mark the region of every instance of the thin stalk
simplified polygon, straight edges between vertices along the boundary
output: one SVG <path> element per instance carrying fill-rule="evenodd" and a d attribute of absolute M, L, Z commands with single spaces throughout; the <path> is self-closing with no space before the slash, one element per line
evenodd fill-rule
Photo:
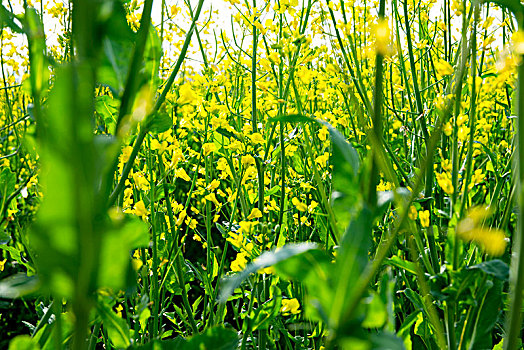
<path fill-rule="evenodd" d="M 517 88 L 517 128 L 518 136 L 517 152 L 518 166 L 518 183 L 517 188 L 519 209 L 517 229 L 513 237 L 512 256 L 510 276 L 510 299 L 508 320 L 506 326 L 506 337 L 504 340 L 504 350 L 510 350 L 517 349 L 517 345 L 521 335 L 522 317 L 521 309 L 524 286 L 524 182 L 524 153 L 522 150 L 524 143 L 524 55 L 520 54 L 518 58 L 519 62 L 517 68 L 518 75 Z M 524 22 L 523 15 L 521 12 L 518 19 L 519 25 L 519 30 L 524 30 Z"/>
<path fill-rule="evenodd" d="M 382 52 L 377 51 L 375 62 L 375 82 L 373 104 L 373 131 L 375 135 L 377 143 L 381 145 L 383 144 L 382 110 L 383 98 L 383 70 L 384 72 L 383 64 L 384 56 Z M 370 209 L 374 210 L 377 203 L 377 186 L 379 182 L 378 155 L 376 151 L 372 151 L 372 161 L 366 201 Z M 384 21 L 385 5 L 385 0 L 381 0 L 379 6 L 379 19 Z"/>
<path fill-rule="evenodd" d="M 171 205 L 169 193 L 167 185 L 167 181 L 163 181 L 163 189 L 166 202 L 168 217 L 170 225 L 169 229 L 170 231 L 170 235 L 173 240 L 173 247 L 175 251 L 175 270 L 178 282 L 182 292 L 182 303 L 187 315 L 193 334 L 198 334 L 198 330 L 191 307 L 189 303 L 187 291 L 185 285 L 185 277 L 183 267 L 183 258 L 178 241 L 178 236 L 173 231 L 176 226 L 173 214 L 173 210 Z M 163 178 L 165 178 L 165 171 L 162 159 L 158 163 Z"/>
<path fill-rule="evenodd" d="M 161 94 L 157 99 L 152 110 L 145 119 L 146 120 L 157 112 L 163 104 L 167 95 L 184 60 L 191 40 L 192 34 L 196 26 L 196 21 L 197 21 L 203 6 L 204 0 L 199 0 L 198 6 L 189 31 L 186 36 L 181 52 L 173 70 L 165 84 Z M 123 189 L 126 181 L 135 159 L 148 131 L 144 125 L 140 131 L 134 145 L 133 150 L 125 166 L 120 180 L 114 190 L 111 194 L 108 201 L 107 206 L 110 207 L 115 203 L 120 193 Z"/>
<path fill-rule="evenodd" d="M 115 135 L 118 135 L 123 119 L 129 112 L 132 106 L 133 98 L 135 96 L 137 87 L 139 67 L 143 62 L 144 51 L 148 36 L 149 28 L 151 25 L 151 15 L 153 0 L 145 0 L 136 44 L 130 64 L 125 88 L 121 100 L 120 108 L 116 124 Z"/>
<path fill-rule="evenodd" d="M 160 305 L 159 294 L 158 271 L 158 240 L 155 222 L 155 203 L 156 183 L 154 174 L 153 159 L 151 147 L 151 137 L 148 137 L 148 166 L 149 170 L 150 196 L 150 221 L 152 237 L 152 267 L 153 273 L 151 277 L 151 290 L 150 299 L 153 303 L 152 324 L 150 329 L 151 333 L 151 339 L 155 339 L 157 337 L 158 329 L 158 322 Z"/>
<path fill-rule="evenodd" d="M 477 61 L 476 48 L 477 44 L 476 35 L 476 29 L 480 14 L 480 9 L 478 5 L 475 5 L 475 13 L 471 36 L 471 76 L 472 82 L 471 86 L 470 107 L 469 114 L 470 124 L 469 122 L 470 130 L 468 145 L 468 152 L 466 160 L 466 177 L 463 186 L 463 192 L 461 206 L 459 214 L 459 218 L 462 217 L 468 201 L 468 191 L 472 173 L 474 145 L 474 137 L 476 129 L 476 98 L 477 94 L 476 89 L 477 67 Z"/>

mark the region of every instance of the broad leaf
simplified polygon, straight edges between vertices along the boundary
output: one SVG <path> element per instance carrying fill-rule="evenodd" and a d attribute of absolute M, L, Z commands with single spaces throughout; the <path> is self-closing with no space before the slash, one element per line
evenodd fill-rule
<path fill-rule="evenodd" d="M 236 288 L 252 273 L 264 268 L 272 266 L 280 262 L 302 253 L 316 248 L 318 246 L 313 243 L 298 243 L 296 244 L 289 244 L 279 249 L 264 253 L 252 262 L 246 266 L 244 270 L 232 276 L 225 279 L 221 288 L 219 299 L 220 302 L 225 302 L 233 293 Z"/>

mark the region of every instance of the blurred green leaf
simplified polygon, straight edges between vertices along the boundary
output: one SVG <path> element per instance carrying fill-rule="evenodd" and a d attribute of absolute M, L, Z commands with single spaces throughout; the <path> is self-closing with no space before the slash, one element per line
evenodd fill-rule
<path fill-rule="evenodd" d="M 346 325 L 338 325 L 341 316 L 345 314 L 349 305 L 357 303 L 357 300 L 352 300 L 352 294 L 355 286 L 368 263 L 368 255 L 371 241 L 373 217 L 371 211 L 364 206 L 352 221 L 351 221 L 344 234 L 337 254 L 337 259 L 335 265 L 336 272 L 333 276 L 335 287 L 333 300 L 330 312 L 330 319 L 337 323 L 333 324 L 334 329 L 340 327 L 346 327 Z"/>
<path fill-rule="evenodd" d="M 331 202 L 336 219 L 339 232 L 343 232 L 348 229 L 352 217 L 359 208 L 360 189 L 357 181 L 357 177 L 360 165 L 360 162 L 358 154 L 354 147 L 348 143 L 343 135 L 336 129 L 326 122 L 319 122 L 328 128 L 332 145 L 332 153 L 330 159 L 330 164 L 333 165 Z"/>
<path fill-rule="evenodd" d="M 387 320 L 387 312 L 386 307 L 379 296 L 374 292 L 370 297 L 363 299 L 364 303 L 367 304 L 364 321 L 362 322 L 362 326 L 366 328 L 379 328 L 383 326 Z"/>
<path fill-rule="evenodd" d="M 40 286 L 39 279 L 35 276 L 28 276 L 22 273 L 21 273 L 8 277 L 0 281 L 0 298 L 14 299 L 28 295 L 37 292 Z"/>
<path fill-rule="evenodd" d="M 9 350 L 35 350 L 40 349 L 40 347 L 36 341 L 28 335 L 20 335 L 11 340 L 9 344 Z"/>
<path fill-rule="evenodd" d="M 40 276 L 44 285 L 63 297 L 69 297 L 72 289 L 72 281 L 77 272 L 78 263 L 76 259 L 77 249 L 77 238 L 75 232 L 75 202 L 74 198 L 75 188 L 72 169 L 71 148 L 73 141 L 70 130 L 71 124 L 66 119 L 75 113 L 74 99 L 70 97 L 71 93 L 76 90 L 73 73 L 71 67 L 63 67 L 56 70 L 54 87 L 50 93 L 47 104 L 47 108 L 44 112 L 44 119 L 41 124 L 40 143 L 39 151 L 41 160 L 41 169 L 39 181 L 43 188 L 44 198 L 30 233 L 30 246 L 35 252 L 35 262 Z"/>
<path fill-rule="evenodd" d="M 46 49 L 45 35 L 43 25 L 40 19 L 40 16 L 34 8 L 28 7 L 25 12 L 24 29 L 27 35 L 29 44 L 29 53 L 31 66 L 30 73 L 30 80 L 34 95 L 39 96 L 47 90 L 50 74 L 48 68 L 48 60 L 45 55 Z"/>
<path fill-rule="evenodd" d="M 0 29 L 2 29 L 6 27 L 10 28 L 13 32 L 18 33 L 23 33 L 23 29 L 16 22 L 15 24 L 15 19 L 17 19 L 16 15 L 11 12 L 4 7 L 4 6 L 0 4 Z"/>
<path fill-rule="evenodd" d="M 404 350 L 405 348 L 403 341 L 399 337 L 392 333 L 388 332 L 379 332 L 371 335 L 371 350 Z"/>

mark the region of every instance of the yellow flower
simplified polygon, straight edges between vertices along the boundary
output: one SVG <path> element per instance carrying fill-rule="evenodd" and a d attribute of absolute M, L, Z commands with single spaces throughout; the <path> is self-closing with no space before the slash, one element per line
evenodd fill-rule
<path fill-rule="evenodd" d="M 480 245 L 484 249 L 486 253 L 492 256 L 499 256 L 504 254 L 507 244 L 506 237 L 503 231 L 497 229 L 483 228 L 482 224 L 491 214 L 487 208 L 481 207 L 471 208 L 466 217 L 458 223 L 456 231 L 457 236 L 468 242 L 472 241 Z"/>
<path fill-rule="evenodd" d="M 329 154 L 330 153 L 326 152 L 322 155 L 317 157 L 315 160 L 316 163 L 320 165 L 318 166 L 325 167 L 329 158 Z"/>
<path fill-rule="evenodd" d="M 230 238 L 229 236 L 226 240 L 231 243 L 231 244 L 237 248 L 241 248 L 243 245 L 243 237 L 242 232 L 237 233 L 231 232 L 229 234 Z"/>
<path fill-rule="evenodd" d="M 298 210 L 302 212 L 307 210 L 307 208 L 308 208 L 306 204 L 299 201 L 298 198 L 294 197 L 292 199 L 292 203 Z"/>
<path fill-rule="evenodd" d="M 274 51 L 270 53 L 268 57 L 270 61 L 274 64 L 280 64 L 281 61 L 280 58 L 279 54 L 276 52 Z"/>
<path fill-rule="evenodd" d="M 240 229 L 239 231 L 243 233 L 247 233 L 249 234 L 255 225 L 259 223 L 258 221 L 251 221 L 253 222 L 246 221 L 242 221 L 239 223 Z"/>
<path fill-rule="evenodd" d="M 383 55 L 387 55 L 389 50 L 389 46 L 391 39 L 391 32 L 388 23 L 387 19 L 381 18 L 383 19 L 379 19 L 378 23 L 375 29 L 375 36 L 376 40 L 375 43 L 375 47 L 377 54 Z"/>
<path fill-rule="evenodd" d="M 297 314 L 301 312 L 299 308 L 300 308 L 300 304 L 296 298 L 291 298 L 293 299 L 283 299 L 282 301 L 282 305 L 280 311 L 283 315 L 286 315 Z"/>
<path fill-rule="evenodd" d="M 204 156 L 206 156 L 210 154 L 211 152 L 215 152 L 216 151 L 216 147 L 214 143 L 206 143 L 204 144 L 203 145 L 203 152 Z"/>
<path fill-rule="evenodd" d="M 263 136 L 259 133 L 258 132 L 251 135 L 250 136 L 251 142 L 254 144 L 261 144 L 265 143 Z"/>
<path fill-rule="evenodd" d="M 146 208 L 143 201 L 142 200 L 134 204 L 134 213 L 135 215 L 143 217 L 146 216 L 149 212 Z"/>
<path fill-rule="evenodd" d="M 246 260 L 247 254 L 243 252 L 239 252 L 241 253 L 238 253 L 236 259 L 231 263 L 230 268 L 231 266 L 231 271 L 236 272 L 242 271 L 247 264 L 247 258 Z"/>
<path fill-rule="evenodd" d="M 443 60 L 438 60 L 440 61 L 435 62 L 435 68 L 439 77 L 439 78 L 453 74 L 454 70 L 453 68 L 447 61 Z"/>
<path fill-rule="evenodd" d="M 143 191 L 149 190 L 150 186 L 149 182 L 143 174 L 139 173 L 135 173 L 132 175 L 133 179 L 133 180 L 137 188 Z"/>
<path fill-rule="evenodd" d="M 188 182 L 192 180 L 191 179 L 183 168 L 179 168 L 175 170 L 175 177 L 180 178 Z"/>
<path fill-rule="evenodd" d="M 204 197 L 207 200 L 213 202 L 216 206 L 220 206 L 220 204 L 217 200 L 215 193 L 210 193 Z"/>
<path fill-rule="evenodd" d="M 409 209 L 408 217 L 412 220 L 415 221 L 417 218 L 418 214 L 417 210 L 415 206 L 411 205 Z"/>
<path fill-rule="evenodd" d="M 4 267 L 7 261 L 7 259 L 3 259 L 5 260 L 1 260 L 0 263 L 0 272 L 4 270 Z"/>
<path fill-rule="evenodd" d="M 419 217 L 421 224 L 422 227 L 429 227 L 430 223 L 430 213 L 428 210 L 424 210 L 419 212 Z"/>
<path fill-rule="evenodd" d="M 179 97 L 176 102 L 180 105 L 187 104 L 193 102 L 197 97 L 189 83 L 186 83 L 181 86 L 180 85 L 179 93 Z"/>
<path fill-rule="evenodd" d="M 445 135 L 449 137 L 450 135 L 451 137 L 452 131 L 452 127 L 451 123 L 447 122 L 443 127 L 443 131 Z"/>
<path fill-rule="evenodd" d="M 245 155 L 241 157 L 241 162 L 243 166 L 255 165 L 255 158 L 250 155 Z"/>
<path fill-rule="evenodd" d="M 253 208 L 251 212 L 246 219 L 251 220 L 262 217 L 262 212 L 257 208 Z"/>
<path fill-rule="evenodd" d="M 440 186 L 444 191 L 447 194 L 453 194 L 454 192 L 454 188 L 451 181 L 450 176 L 445 172 L 443 173 L 436 173 L 436 177 L 437 181 Z"/>
<path fill-rule="evenodd" d="M 262 274 L 272 274 L 276 271 L 275 270 L 273 266 L 269 266 L 271 267 L 268 267 L 257 270 L 257 273 Z"/>

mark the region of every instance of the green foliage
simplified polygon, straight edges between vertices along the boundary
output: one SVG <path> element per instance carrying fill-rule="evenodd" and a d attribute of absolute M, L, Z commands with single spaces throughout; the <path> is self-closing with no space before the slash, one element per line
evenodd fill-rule
<path fill-rule="evenodd" d="M 230 30 L 211 31 L 216 16 L 202 4 L 162 2 L 159 24 L 152 1 L 51 2 L 36 10 L 27 3 L 0 5 L 1 52 L 0 127 L 0 346 L 16 349 L 320 349 L 518 349 L 521 321 L 524 259 L 522 229 L 524 199 L 519 198 L 524 160 L 518 146 L 524 139 L 520 125 L 524 71 L 522 56 L 523 5 L 518 1 L 493 1 L 498 7 L 475 2 L 400 2 L 396 1 L 352 4 L 322 0 L 230 3 L 233 13 Z M 27 59 L 16 50 L 18 41 L 27 39 Z M 503 60 L 497 50 L 499 33 L 506 47 Z M 49 34 L 56 21 L 57 41 Z"/>

